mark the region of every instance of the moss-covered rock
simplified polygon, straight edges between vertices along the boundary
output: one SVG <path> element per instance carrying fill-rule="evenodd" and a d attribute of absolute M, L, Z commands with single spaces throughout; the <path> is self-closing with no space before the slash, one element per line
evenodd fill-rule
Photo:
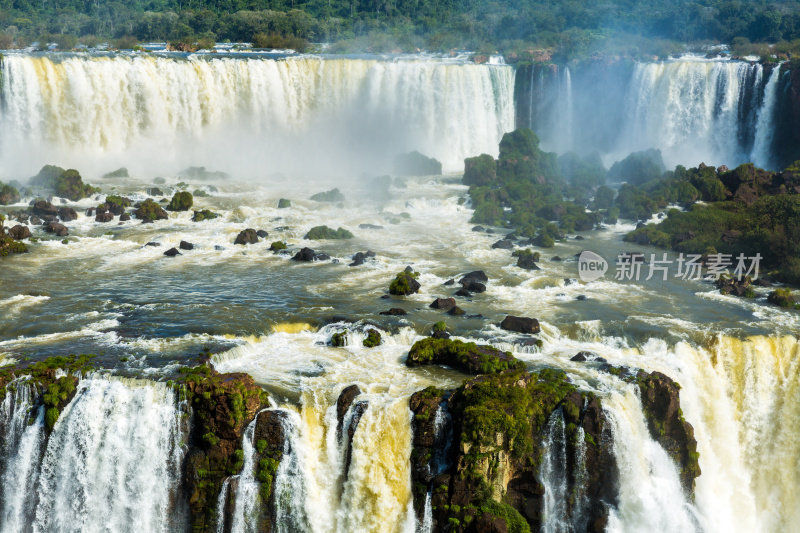
<path fill-rule="evenodd" d="M 292 204 L 291 203 L 290 199 L 280 198 L 278 204 L 278 208 L 281 209 L 290 208 Z"/>
<path fill-rule="evenodd" d="M 74 169 L 69 169 L 65 170 L 59 167 L 49 165 L 45 165 L 35 177 L 31 178 L 31 185 L 47 189 L 52 190 L 55 195 L 74 201 L 84 198 L 99 191 L 100 190 L 84 183 L 78 171 Z"/>
<path fill-rule="evenodd" d="M 310 229 L 308 233 L 304 237 L 305 239 L 314 240 L 338 240 L 351 239 L 354 237 L 351 232 L 341 227 L 336 230 L 323 225 L 324 226 L 317 226 Z"/>
<path fill-rule="evenodd" d="M 779 288 L 770 292 L 767 299 L 769 303 L 785 308 L 791 308 L 795 306 L 795 299 L 790 289 L 786 288 Z"/>
<path fill-rule="evenodd" d="M 466 373 L 475 374 L 493 374 L 512 369 L 521 369 L 525 367 L 524 363 L 518 360 L 509 352 L 504 352 L 488 345 L 478 345 L 474 343 L 465 343 L 461 341 L 441 338 L 426 338 L 416 342 L 411 348 L 406 361 L 407 366 L 412 367 L 431 364 L 446 365 Z"/>
<path fill-rule="evenodd" d="M 108 195 L 102 205 L 97 207 L 99 212 L 102 208 L 118 216 L 123 214 L 126 208 L 130 207 L 133 204 L 129 198 L 116 195 Z"/>
<path fill-rule="evenodd" d="M 0 257 L 5 257 L 12 254 L 24 253 L 28 251 L 27 245 L 21 242 L 11 235 L 7 234 L 4 226 L 5 216 L 0 213 Z M 28 230 L 28 236 L 30 236 L 30 232 Z"/>
<path fill-rule="evenodd" d="M 220 215 L 214 212 L 207 209 L 202 209 L 193 211 L 192 221 L 197 222 L 201 222 L 207 220 L 212 220 L 219 217 Z"/>
<path fill-rule="evenodd" d="M 173 196 L 167 207 L 167 210 L 172 211 L 187 211 L 193 206 L 193 194 L 187 191 L 178 191 Z"/>
<path fill-rule="evenodd" d="M 124 178 L 129 177 L 129 170 L 125 167 L 121 167 L 113 171 L 107 173 L 103 175 L 103 179 Z"/>
<path fill-rule="evenodd" d="M 19 192 L 16 188 L 9 184 L 4 184 L 0 182 L 0 205 L 7 205 L 19 202 L 20 198 Z"/>
<path fill-rule="evenodd" d="M 143 222 L 141 223 L 150 223 L 159 220 L 169 219 L 169 214 L 154 201 L 148 198 L 143 202 L 140 205 L 134 212 L 135 217 Z"/>
<path fill-rule="evenodd" d="M 339 332 L 336 332 L 332 334 L 330 342 L 331 346 L 336 347 L 342 347 L 347 345 L 347 330 Z"/>
<path fill-rule="evenodd" d="M 389 293 L 393 295 L 399 295 L 406 296 L 418 292 L 421 286 L 417 280 L 418 273 L 406 270 L 397 274 L 394 280 L 390 284 L 389 289 Z"/>
<path fill-rule="evenodd" d="M 480 156 L 465 158 L 465 170 L 462 182 L 467 185 L 484 186 L 492 185 L 496 180 L 497 163 L 491 155 L 485 154 L 481 154 Z"/>
<path fill-rule="evenodd" d="M 256 230 L 252 228 L 247 228 L 239 233 L 235 239 L 234 244 L 238 245 L 242 245 L 255 244 L 259 242 L 259 238 Z"/>
<path fill-rule="evenodd" d="M 337 202 L 341 202 L 345 200 L 344 196 L 337 187 L 332 190 L 315 194 L 309 198 L 314 201 L 334 203 Z"/>
<path fill-rule="evenodd" d="M 426 156 L 417 151 L 413 151 L 408 153 L 399 155 L 394 159 L 393 167 L 395 174 L 402 176 L 418 176 L 441 175 L 442 171 L 442 165 L 438 160 Z"/>
<path fill-rule="evenodd" d="M 276 252 L 287 249 L 287 245 L 285 242 L 281 241 L 275 241 L 271 243 L 270 248 L 271 251 Z"/>
<path fill-rule="evenodd" d="M 434 531 L 540 531 L 543 519 L 544 487 L 541 477 L 542 463 L 551 424 L 562 424 L 565 436 L 567 493 L 575 495 L 564 503 L 569 513 L 582 516 L 578 531 L 602 532 L 609 507 L 616 503 L 617 470 L 612 447 L 601 442 L 606 422 L 599 400 L 591 394 L 580 393 L 561 370 L 543 369 L 536 373 L 514 370 L 472 379 L 454 391 L 443 391 L 430 387 L 411 396 L 410 407 L 414 414 L 411 458 L 414 508 L 421 519 L 427 494 L 431 495 Z M 574 464 L 579 447 L 585 463 Z"/>
<path fill-rule="evenodd" d="M 243 462 L 241 443 L 245 428 L 254 418 L 259 411 L 268 406 L 268 398 L 266 392 L 254 383 L 252 377 L 244 373 L 220 374 L 206 365 L 187 367 L 180 370 L 181 378 L 175 382 L 184 392 L 192 408 L 193 420 L 190 438 L 190 448 L 185 461 L 185 482 L 189 495 L 192 529 L 196 531 L 214 531 L 218 521 L 216 504 L 224 479 L 229 475 L 239 473 Z"/>
<path fill-rule="evenodd" d="M 373 329 L 368 329 L 366 338 L 365 338 L 362 343 L 364 347 L 371 348 L 378 346 L 382 343 L 382 339 L 381 335 L 377 330 Z"/>

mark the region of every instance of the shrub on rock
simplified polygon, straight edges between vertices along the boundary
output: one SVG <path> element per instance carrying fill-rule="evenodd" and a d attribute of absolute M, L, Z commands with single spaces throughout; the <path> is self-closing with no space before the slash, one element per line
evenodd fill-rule
<path fill-rule="evenodd" d="M 190 209 L 193 204 L 193 197 L 191 193 L 187 191 L 179 191 L 174 194 L 170 202 L 167 207 L 167 210 L 172 211 L 186 211 Z"/>
<path fill-rule="evenodd" d="M 137 219 L 142 220 L 143 223 L 150 223 L 156 220 L 161 220 L 168 219 L 168 213 L 154 201 L 151 199 L 147 199 L 133 212 Z"/>
<path fill-rule="evenodd" d="M 397 274 L 396 278 L 390 283 L 389 290 L 390 294 L 397 295 L 401 295 L 406 296 L 418 292 L 421 286 L 417 280 L 418 273 L 414 272 L 404 271 Z"/>

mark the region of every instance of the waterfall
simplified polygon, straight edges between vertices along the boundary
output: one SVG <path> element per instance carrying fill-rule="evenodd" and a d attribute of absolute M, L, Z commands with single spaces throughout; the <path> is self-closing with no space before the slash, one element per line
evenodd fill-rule
<path fill-rule="evenodd" d="M 776 104 L 778 100 L 778 82 L 780 78 L 781 66 L 783 62 L 773 67 L 764 90 L 764 101 L 759 110 L 757 119 L 754 144 L 752 154 L 752 159 L 756 166 L 764 168 L 773 168 L 773 164 L 772 147 L 775 127 L 774 126 L 776 110 Z"/>
<path fill-rule="evenodd" d="M 677 468 L 662 447 L 652 439 L 647 428 L 640 401 L 631 384 L 613 392 L 603 400 L 604 409 L 610 423 L 613 437 L 613 450 L 619 469 L 620 481 L 619 504 L 611 511 L 607 530 L 613 532 L 650 532 L 654 531 L 682 533 L 699 530 L 693 506 L 688 500 L 682 489 Z"/>
<path fill-rule="evenodd" d="M 279 533 L 290 533 L 296 531 L 306 531 L 310 530 L 304 504 L 307 499 L 306 482 L 302 468 L 303 459 L 299 432 L 300 418 L 296 412 L 289 410 L 283 410 L 286 414 L 281 423 L 286 437 L 281 463 L 275 475 L 274 486 L 275 516 L 274 530 Z"/>
<path fill-rule="evenodd" d="M 236 477 L 237 481 L 236 485 L 235 502 L 231 525 L 231 533 L 247 533 L 259 531 L 260 493 L 259 495 L 260 484 L 255 478 L 256 465 L 255 464 L 256 452 L 253 440 L 258 416 L 256 416 L 246 428 L 242 441 L 242 449 L 244 461 L 241 474 Z"/>
<path fill-rule="evenodd" d="M 2 475 L 0 497 L 2 508 L 0 516 L 0 530 L 5 531 L 25 531 L 28 525 L 28 518 L 32 512 L 33 502 L 29 497 L 35 490 L 38 473 L 38 465 L 44 434 L 44 406 L 35 406 L 35 392 L 32 386 L 22 381 L 16 381 L 14 392 L 8 392 L 0 407 L 0 429 L 3 433 Z"/>
<path fill-rule="evenodd" d="M 686 56 L 678 59 L 658 62 L 638 62 L 630 65 L 586 63 L 576 67 L 562 67 L 556 76 L 545 76 L 543 66 L 531 67 L 531 77 L 537 70 L 545 86 L 531 91 L 518 105 L 530 107 L 531 125 L 539 136 L 545 149 L 562 153 L 575 149 L 585 153 L 598 151 L 609 165 L 635 151 L 653 148 L 660 149 L 668 169 L 680 164 L 693 167 L 701 162 L 732 167 L 753 160 L 765 166 L 775 165 L 772 147 L 778 91 L 778 74 L 775 68 L 767 78 L 761 64 L 730 60 L 710 60 L 693 56 Z"/>
<path fill-rule="evenodd" d="M 124 164 L 139 172 L 176 172 L 189 165 L 204 165 L 258 179 L 277 171 L 330 172 L 334 167 L 343 172 L 359 168 L 376 172 L 399 153 L 415 149 L 441 160 L 446 170 L 461 170 L 464 158 L 484 152 L 496 155 L 501 134 L 514 128 L 514 70 L 510 66 L 473 64 L 431 59 L 402 59 L 396 60 L 324 58 L 305 56 L 280 59 L 131 56 L 37 56 L 10 53 L 2 59 L 2 171 L 28 177 L 48 162 L 99 173 Z M 31 155 L 26 158 L 9 156 L 22 153 Z M 311 160 L 325 160 L 310 168 Z"/>
<path fill-rule="evenodd" d="M 562 412 L 560 408 L 551 415 L 546 427 L 545 451 L 543 457 L 540 475 L 544 488 L 543 533 L 566 533 L 570 531 L 567 503 L 568 493 L 567 455 L 565 426 Z"/>
<path fill-rule="evenodd" d="M 14 497 L 4 501 L 2 531 L 22 531 L 21 523 L 35 531 L 171 531 L 184 527 L 173 501 L 180 477 L 180 461 L 185 434 L 181 428 L 181 413 L 173 391 L 162 384 L 95 378 L 80 381 L 74 400 L 64 409 L 47 442 L 35 486 L 29 486 L 39 455 L 37 448 L 42 439 L 43 414 L 39 408 L 33 424 L 26 429 L 17 446 L 14 460 L 7 462 L 3 478 L 3 493 Z M 8 492 L 9 483 L 18 484 L 16 492 Z"/>

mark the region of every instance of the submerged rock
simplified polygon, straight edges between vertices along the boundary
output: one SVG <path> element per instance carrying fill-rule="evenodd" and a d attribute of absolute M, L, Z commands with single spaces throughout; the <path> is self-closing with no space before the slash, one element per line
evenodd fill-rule
<path fill-rule="evenodd" d="M 168 213 L 155 202 L 149 198 L 142 202 L 134 212 L 137 219 L 142 220 L 142 223 L 151 223 L 157 220 L 164 220 L 169 218 Z"/>
<path fill-rule="evenodd" d="M 178 250 L 177 248 L 173 247 L 164 252 L 164 255 L 168 257 L 174 257 L 181 254 Z"/>
<path fill-rule="evenodd" d="M 67 227 L 59 223 L 55 222 L 49 222 L 44 228 L 46 232 L 55 234 L 60 237 L 64 237 L 68 235 L 68 231 Z"/>
<path fill-rule="evenodd" d="M 332 190 L 315 194 L 309 198 L 314 201 L 335 203 L 333 202 L 341 202 L 345 200 L 344 196 L 337 187 Z"/>
<path fill-rule="evenodd" d="M 404 309 L 400 308 L 390 308 L 390 309 L 386 311 L 382 311 L 378 314 L 388 316 L 402 316 L 407 315 L 407 313 Z"/>
<path fill-rule="evenodd" d="M 317 226 L 310 229 L 308 233 L 304 237 L 304 239 L 315 240 L 336 240 L 351 239 L 354 237 L 352 233 L 341 227 L 335 230 L 326 226 Z"/>
<path fill-rule="evenodd" d="M 268 237 L 268 232 L 262 229 L 256 231 L 257 236 L 261 238 L 265 238 Z"/>
<path fill-rule="evenodd" d="M 279 198 L 278 206 L 276 206 L 280 209 L 290 208 L 292 204 L 290 200 L 289 199 L 281 198 L 280 200 Z"/>

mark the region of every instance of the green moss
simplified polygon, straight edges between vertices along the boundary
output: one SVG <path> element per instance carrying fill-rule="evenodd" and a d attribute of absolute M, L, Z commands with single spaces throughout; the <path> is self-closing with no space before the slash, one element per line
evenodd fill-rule
<path fill-rule="evenodd" d="M 292 204 L 290 200 L 284 198 L 280 198 L 278 204 L 278 208 L 282 209 L 286 208 L 290 208 Z"/>
<path fill-rule="evenodd" d="M 363 346 L 368 348 L 372 348 L 377 346 L 381 344 L 382 340 L 380 333 L 374 329 L 368 330 L 366 338 L 363 341 Z"/>
<path fill-rule="evenodd" d="M 319 240 L 338 240 L 351 239 L 354 237 L 351 232 L 341 227 L 336 230 L 323 225 L 314 227 L 305 235 L 304 239 Z"/>
<path fill-rule="evenodd" d="M 332 335 L 330 343 L 334 347 L 342 347 L 347 345 L 347 330 L 342 332 L 337 332 Z"/>
<path fill-rule="evenodd" d="M 486 514 L 492 517 L 504 519 L 508 533 L 530 533 L 530 526 L 522 515 L 510 505 L 492 500 L 488 500 L 479 505 L 479 509 L 482 514 Z"/>
<path fill-rule="evenodd" d="M 270 246 L 270 250 L 273 251 L 278 251 L 287 249 L 287 245 L 285 242 L 281 241 L 274 241 Z"/>
<path fill-rule="evenodd" d="M 200 222 L 206 220 L 211 220 L 219 217 L 220 215 L 207 209 L 202 209 L 200 210 L 195 210 L 193 214 L 192 221 L 196 222 Z"/>
<path fill-rule="evenodd" d="M 201 197 L 205 198 L 210 196 L 205 190 L 199 189 L 197 189 L 192 192 L 193 196 L 197 197 Z"/>
<path fill-rule="evenodd" d="M 191 193 L 187 191 L 179 191 L 174 194 L 171 200 L 166 209 L 170 211 L 187 211 L 192 207 L 193 203 L 193 197 Z"/>
<path fill-rule="evenodd" d="M 434 323 L 432 327 L 432 331 L 435 332 L 446 332 L 447 330 L 447 325 L 445 321 L 439 321 L 435 323 Z"/>
<path fill-rule="evenodd" d="M 415 343 L 409 351 L 407 362 L 407 366 L 415 366 L 427 364 L 443 364 L 472 374 L 491 374 L 498 373 L 511 369 L 521 369 L 525 368 L 524 362 L 519 361 L 509 352 L 503 352 L 487 345 L 478 345 L 450 339 L 425 338 Z"/>
<path fill-rule="evenodd" d="M 167 214 L 154 200 L 147 198 L 135 212 L 136 217 L 141 220 L 152 222 L 156 220 L 169 218 Z"/>
<path fill-rule="evenodd" d="M 768 294 L 768 302 L 783 308 L 794 308 L 795 300 L 791 290 L 787 288 L 778 288 Z"/>
<path fill-rule="evenodd" d="M 209 447 L 213 447 L 217 445 L 219 442 L 219 438 L 212 432 L 208 432 L 204 434 L 203 433 L 202 439 Z"/>
<path fill-rule="evenodd" d="M 389 289 L 389 293 L 393 295 L 401 295 L 406 296 L 418 292 L 420 287 L 418 282 L 416 280 L 419 274 L 415 272 L 409 272 L 405 271 L 397 274 L 394 280 L 390 284 Z"/>

